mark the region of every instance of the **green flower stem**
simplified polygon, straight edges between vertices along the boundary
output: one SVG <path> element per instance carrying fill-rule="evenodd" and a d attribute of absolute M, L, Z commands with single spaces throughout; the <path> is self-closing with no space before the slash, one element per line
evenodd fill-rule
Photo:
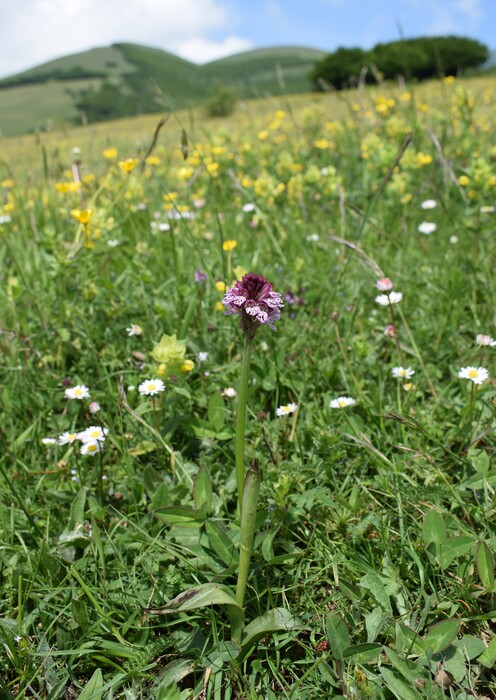
<path fill-rule="evenodd" d="M 241 375 L 238 397 L 236 420 L 235 455 L 235 461 L 236 477 L 238 497 L 238 505 L 240 513 L 242 512 L 243 493 L 245 474 L 244 458 L 245 430 L 247 402 L 248 383 L 251 355 L 251 340 L 246 336 L 242 360 Z"/>
<path fill-rule="evenodd" d="M 258 464 L 255 460 L 247 471 L 244 483 L 240 530 L 240 557 L 236 593 L 236 599 L 241 608 L 243 608 L 246 588 L 247 584 L 256 523 L 258 497 L 260 488 L 260 472 Z M 240 644 L 244 617 L 244 612 L 236 609 L 231 617 L 231 634 L 234 641 Z"/>

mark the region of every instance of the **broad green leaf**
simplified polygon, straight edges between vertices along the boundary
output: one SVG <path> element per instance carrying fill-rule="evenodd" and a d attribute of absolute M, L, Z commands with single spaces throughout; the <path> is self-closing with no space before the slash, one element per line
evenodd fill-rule
<path fill-rule="evenodd" d="M 488 474 L 490 467 L 490 461 L 489 454 L 482 450 L 478 450 L 469 450 L 468 455 L 467 455 L 471 461 L 473 466 L 478 473 L 483 474 Z"/>
<path fill-rule="evenodd" d="M 382 628 L 389 618 L 389 614 L 379 607 L 377 607 L 372 611 L 364 615 L 365 624 L 367 632 L 367 642 L 374 642 Z"/>
<path fill-rule="evenodd" d="M 468 553 L 474 544 L 474 539 L 470 536 L 456 536 L 445 540 L 439 547 L 439 562 L 442 569 L 448 568 L 455 559 Z"/>
<path fill-rule="evenodd" d="M 429 629 L 424 638 L 424 646 L 426 650 L 430 648 L 435 655 L 447 648 L 455 639 L 459 631 L 460 626 L 460 622 L 456 620 L 444 620 L 434 625 Z"/>
<path fill-rule="evenodd" d="M 155 693 L 156 700 L 180 700 L 180 689 L 176 683 L 172 683 L 164 687 L 162 687 Z"/>
<path fill-rule="evenodd" d="M 462 639 L 454 641 L 453 646 L 457 647 L 462 650 L 465 659 L 472 660 L 478 657 L 486 650 L 486 646 L 483 640 L 474 636 L 466 635 Z"/>
<path fill-rule="evenodd" d="M 447 536 L 447 529 L 442 515 L 436 510 L 433 509 L 428 511 L 424 517 L 422 528 L 422 534 L 424 541 L 427 545 L 431 543 L 440 544 L 446 540 Z"/>
<path fill-rule="evenodd" d="M 346 625 L 343 619 L 339 615 L 333 614 L 329 614 L 326 618 L 326 632 L 332 655 L 338 660 L 342 660 L 344 650 L 350 646 L 350 636 Z"/>
<path fill-rule="evenodd" d="M 155 513 L 155 514 L 158 519 L 167 524 L 178 524 L 187 525 L 190 523 L 196 523 L 205 521 L 206 517 L 205 512 L 184 506 L 168 506 Z"/>
<path fill-rule="evenodd" d="M 376 643 L 362 643 L 364 644 L 353 645 L 349 647 L 343 651 L 343 659 L 351 657 L 357 655 L 369 655 L 372 659 L 379 654 L 383 648 L 382 644 Z"/>
<path fill-rule="evenodd" d="M 226 412 L 224 400 L 220 393 L 215 393 L 210 398 L 208 406 L 208 421 L 216 432 L 220 432 L 224 425 L 226 416 Z"/>
<path fill-rule="evenodd" d="M 135 446 L 128 449 L 128 453 L 132 456 L 141 456 L 145 454 L 151 453 L 157 449 L 157 444 L 148 440 L 143 440 Z"/>
<path fill-rule="evenodd" d="M 171 498 L 170 493 L 170 487 L 167 483 L 163 482 L 158 485 L 155 491 L 151 496 L 150 509 L 153 511 L 162 511 L 170 505 Z"/>
<path fill-rule="evenodd" d="M 97 669 L 82 691 L 79 695 L 79 700 L 101 700 L 102 696 L 102 690 L 104 685 L 102 671 L 99 669 Z"/>
<path fill-rule="evenodd" d="M 478 657 L 478 662 L 482 664 L 488 668 L 493 668 L 496 664 L 496 637 L 493 638 L 483 653 Z"/>
<path fill-rule="evenodd" d="M 405 647 L 406 645 L 405 651 L 408 655 L 413 654 L 418 656 L 424 652 L 424 643 L 421 637 L 416 632 L 406 625 L 398 622 L 396 625 L 401 635 L 403 635 Z"/>
<path fill-rule="evenodd" d="M 153 496 L 156 490 L 163 482 L 163 478 L 161 474 L 150 465 L 143 470 L 143 481 L 145 489 L 149 497 Z"/>
<path fill-rule="evenodd" d="M 385 647 L 385 652 L 389 660 L 396 671 L 401 674 L 401 676 L 411 683 L 414 684 L 417 679 L 422 675 L 422 667 L 408 659 L 400 657 L 396 652 L 389 648 Z"/>
<path fill-rule="evenodd" d="M 74 620 L 85 632 L 89 625 L 89 620 L 85 604 L 83 600 L 79 599 L 73 599 L 71 602 L 71 607 L 72 615 Z"/>
<path fill-rule="evenodd" d="M 83 526 L 85 519 L 85 508 L 87 492 L 87 488 L 82 487 L 78 492 L 71 506 L 69 525 L 69 530 L 75 530 L 79 526 Z"/>
<path fill-rule="evenodd" d="M 396 673 L 386 668 L 382 667 L 380 671 L 388 688 L 398 700 L 422 700 L 422 696 L 415 688 L 412 683 L 407 681 Z"/>
<path fill-rule="evenodd" d="M 214 605 L 231 605 L 240 608 L 235 598 L 233 593 L 227 586 L 216 583 L 207 583 L 190 589 L 182 593 L 170 601 L 163 607 L 159 609 L 149 609 L 148 612 L 155 614 L 177 613 Z"/>
<path fill-rule="evenodd" d="M 206 532 L 209 546 L 223 563 L 228 567 L 238 562 L 239 558 L 237 550 L 230 538 L 223 524 L 216 521 L 208 520 L 205 525 Z"/>
<path fill-rule="evenodd" d="M 450 673 L 456 682 L 462 682 L 466 675 L 467 674 L 466 657 L 462 649 L 452 646 L 449 650 L 444 652 L 441 656 L 441 659 L 434 657 L 431 661 L 437 661 L 442 660 L 446 671 Z"/>
<path fill-rule="evenodd" d="M 377 603 L 385 612 L 392 614 L 390 599 L 383 582 L 378 574 L 374 571 L 370 571 L 360 579 L 360 586 L 369 590 Z"/>
<path fill-rule="evenodd" d="M 194 480 L 193 489 L 193 495 L 195 506 L 198 510 L 205 508 L 208 513 L 211 509 L 212 499 L 212 484 L 208 469 L 205 465 L 201 465 Z"/>
<path fill-rule="evenodd" d="M 493 555 L 487 544 L 481 540 L 477 546 L 475 556 L 477 571 L 482 584 L 487 590 L 493 590 L 495 582 L 495 564 Z"/>
<path fill-rule="evenodd" d="M 182 659 L 175 659 L 166 665 L 160 673 L 160 684 L 167 687 L 173 684 L 178 683 L 194 671 L 195 667 L 194 663 L 191 659 L 186 658 Z"/>
<path fill-rule="evenodd" d="M 286 608 L 275 608 L 256 618 L 244 628 L 242 639 L 242 647 L 239 658 L 243 658 L 246 652 L 260 639 L 267 634 L 277 631 L 289 631 L 303 628 L 302 621 L 295 617 Z"/>

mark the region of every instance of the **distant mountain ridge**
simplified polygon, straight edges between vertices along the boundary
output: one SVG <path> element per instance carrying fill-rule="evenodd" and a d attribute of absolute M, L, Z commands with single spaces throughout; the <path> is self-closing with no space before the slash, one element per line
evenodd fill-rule
<path fill-rule="evenodd" d="M 245 52 L 200 65 L 160 49 L 129 43 L 120 43 L 62 57 L 0 80 L 0 132 L 5 136 L 46 129 L 55 122 L 81 123 L 81 119 L 93 121 L 198 105 L 210 95 L 218 84 L 232 86 L 240 99 L 312 90 L 312 84 L 308 76 L 315 63 L 325 55 L 326 51 L 303 47 L 269 47 Z"/>

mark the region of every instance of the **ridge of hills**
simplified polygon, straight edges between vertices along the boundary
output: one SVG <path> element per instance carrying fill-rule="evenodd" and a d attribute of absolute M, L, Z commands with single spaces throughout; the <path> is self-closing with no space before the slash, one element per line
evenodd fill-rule
<path fill-rule="evenodd" d="M 325 55 L 326 51 L 303 47 L 270 47 L 252 50 L 200 65 L 181 58 L 164 50 L 131 43 L 120 43 L 107 47 L 100 47 L 56 59 L 0 80 L 0 133 L 5 136 L 52 129 L 56 126 L 73 125 L 85 120 L 94 121 L 195 106 L 203 102 L 219 84 L 233 87 L 239 99 L 310 91 L 313 87 L 308 75 L 314 64 Z"/>

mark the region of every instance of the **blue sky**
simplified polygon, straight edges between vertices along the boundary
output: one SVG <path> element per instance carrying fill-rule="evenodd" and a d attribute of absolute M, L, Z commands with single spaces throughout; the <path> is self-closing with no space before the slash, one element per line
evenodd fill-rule
<path fill-rule="evenodd" d="M 339 46 L 357 46 L 368 48 L 378 42 L 398 39 L 402 32 L 405 37 L 451 33 L 476 38 L 495 50 L 496 0 L 0 0 L 0 78 L 60 56 L 121 41 L 127 41 L 159 47 L 200 63 L 253 48 L 276 45 L 297 45 L 319 48 L 331 52 Z"/>

